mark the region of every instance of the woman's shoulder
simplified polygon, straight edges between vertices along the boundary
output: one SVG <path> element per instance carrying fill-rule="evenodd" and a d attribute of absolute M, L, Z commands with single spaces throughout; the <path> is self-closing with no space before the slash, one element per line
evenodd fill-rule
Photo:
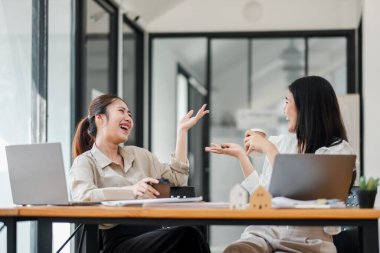
<path fill-rule="evenodd" d="M 281 134 L 279 135 L 273 135 L 268 137 L 268 141 L 269 140 L 273 142 L 290 142 L 295 140 L 296 139 L 296 135 L 294 134 Z"/>
<path fill-rule="evenodd" d="M 295 134 L 283 134 L 275 136 L 271 136 L 267 139 L 275 145 L 280 152 L 289 152 L 293 150 L 296 147 L 297 143 L 297 139 Z"/>
<path fill-rule="evenodd" d="M 355 154 L 355 153 L 352 147 L 347 141 L 343 140 L 341 142 L 335 145 L 333 145 L 329 147 L 322 147 L 318 149 L 315 153 L 318 154 Z"/>
<path fill-rule="evenodd" d="M 92 155 L 90 150 L 87 151 L 79 155 L 74 159 L 73 164 L 73 168 L 74 166 L 89 165 L 94 165 L 95 163 L 94 157 Z"/>

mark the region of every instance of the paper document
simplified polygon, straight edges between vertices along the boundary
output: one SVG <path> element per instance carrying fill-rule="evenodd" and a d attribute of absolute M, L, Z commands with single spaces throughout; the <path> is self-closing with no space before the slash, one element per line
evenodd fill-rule
<path fill-rule="evenodd" d="M 310 200 L 306 201 L 296 200 L 284 197 L 276 197 L 272 199 L 272 207 L 275 208 L 345 208 L 346 206 L 344 202 L 336 199 L 326 199 Z"/>
<path fill-rule="evenodd" d="M 197 209 L 228 209 L 229 207 L 229 203 L 227 202 L 205 202 L 201 201 L 199 202 L 192 202 L 172 203 L 144 203 L 143 206 L 145 208 L 187 208 L 192 209 L 190 208 Z"/>
<path fill-rule="evenodd" d="M 193 202 L 198 202 L 203 200 L 202 196 L 198 197 L 184 198 L 165 198 L 145 199 L 123 200 L 113 201 L 105 201 L 101 202 L 103 205 L 108 206 L 120 206 L 137 205 L 141 205 L 147 203 L 174 203 Z"/>

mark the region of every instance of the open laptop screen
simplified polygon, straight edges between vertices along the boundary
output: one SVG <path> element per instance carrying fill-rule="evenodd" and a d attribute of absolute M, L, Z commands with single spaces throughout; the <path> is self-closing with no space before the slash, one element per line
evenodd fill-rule
<path fill-rule="evenodd" d="M 10 145 L 5 147 L 6 151 L 13 202 L 17 204 L 68 204 L 69 198 L 61 147 L 61 143 L 45 143 L 41 144 Z"/>
<path fill-rule="evenodd" d="M 339 199 L 345 201 L 348 195 L 350 185 L 355 165 L 356 155 L 338 155 L 304 154 L 278 154 L 275 159 L 269 190 L 273 197 L 282 196 L 299 200 L 310 200 L 323 198 L 330 199 Z"/>

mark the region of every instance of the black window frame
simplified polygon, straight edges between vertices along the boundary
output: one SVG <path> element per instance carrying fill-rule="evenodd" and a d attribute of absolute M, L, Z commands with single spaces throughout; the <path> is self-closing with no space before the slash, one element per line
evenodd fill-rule
<path fill-rule="evenodd" d="M 32 90 L 31 99 L 32 103 L 31 138 L 32 143 L 37 143 L 46 142 L 47 138 L 47 134 L 48 90 L 48 23 L 49 11 L 48 0 L 32 0 L 32 48 L 31 52 L 32 60 Z"/>

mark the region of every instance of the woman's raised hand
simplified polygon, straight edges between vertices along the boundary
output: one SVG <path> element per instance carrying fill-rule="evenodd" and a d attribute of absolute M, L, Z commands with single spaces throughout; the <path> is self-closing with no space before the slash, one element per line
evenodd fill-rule
<path fill-rule="evenodd" d="M 151 184 L 156 184 L 160 182 L 158 180 L 153 178 L 147 177 L 148 178 L 144 178 L 132 186 L 133 192 L 136 198 L 157 198 L 155 197 L 159 195 L 159 192 L 152 187 Z"/>
<path fill-rule="evenodd" d="M 186 130 L 186 131 L 193 127 L 203 116 L 209 113 L 209 110 L 205 110 L 206 106 L 206 104 L 204 104 L 199 110 L 195 116 L 193 118 L 192 116 L 194 111 L 192 110 L 191 110 L 179 121 L 178 130 Z"/>
<path fill-rule="evenodd" d="M 234 143 L 230 143 L 218 144 L 211 143 L 211 146 L 209 147 L 205 147 L 205 151 L 208 152 L 216 154 L 223 154 L 231 156 L 238 158 L 245 155 L 245 152 L 243 148 L 239 145 Z"/>

